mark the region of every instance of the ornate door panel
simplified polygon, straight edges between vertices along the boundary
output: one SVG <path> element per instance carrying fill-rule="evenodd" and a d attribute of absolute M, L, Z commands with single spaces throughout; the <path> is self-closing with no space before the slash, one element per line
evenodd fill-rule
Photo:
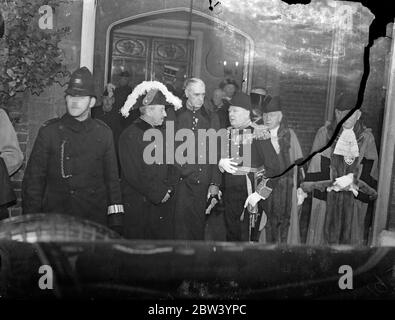
<path fill-rule="evenodd" d="M 192 73 L 193 54 L 194 44 L 193 40 L 173 38 L 135 35 L 127 33 L 118 33 L 114 32 L 112 50 L 112 61 L 110 81 L 117 84 L 117 75 L 122 71 L 129 71 L 132 75 L 132 86 L 136 85 L 142 81 L 147 80 L 156 80 L 164 82 L 171 82 L 177 87 L 181 88 L 185 78 L 190 77 Z"/>

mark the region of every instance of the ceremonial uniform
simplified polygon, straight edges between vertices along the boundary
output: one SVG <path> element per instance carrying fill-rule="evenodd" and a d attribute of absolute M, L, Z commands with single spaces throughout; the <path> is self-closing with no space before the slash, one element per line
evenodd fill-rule
<path fill-rule="evenodd" d="M 224 197 L 225 211 L 226 237 L 228 241 L 242 241 L 257 240 L 257 234 L 258 228 L 250 229 L 256 223 L 258 226 L 260 221 L 255 221 L 256 216 L 251 215 L 251 218 L 255 220 L 250 222 L 249 211 L 255 211 L 258 209 L 257 205 L 248 206 L 248 210 L 244 210 L 245 201 L 251 194 L 256 193 L 267 199 L 270 194 L 266 194 L 268 190 L 272 189 L 276 182 L 275 176 L 279 173 L 279 167 L 275 152 L 269 140 L 265 139 L 260 133 L 256 126 L 251 123 L 251 112 L 252 108 L 250 98 L 247 94 L 237 92 L 230 102 L 229 117 L 233 127 L 227 128 L 227 142 L 225 155 L 225 159 L 232 159 L 237 164 L 235 168 L 237 172 L 229 172 L 223 169 L 222 158 L 218 166 L 224 170 Z M 254 174 L 258 169 L 264 178 L 257 186 L 256 175 Z M 265 180 L 268 177 L 273 177 L 274 179 Z"/>
<path fill-rule="evenodd" d="M 102 224 L 107 224 L 107 208 L 112 205 L 121 205 L 121 196 L 113 138 L 111 129 L 101 121 L 89 118 L 81 122 L 67 114 L 60 118 L 49 120 L 40 128 L 26 168 L 23 183 L 23 213 L 63 213 L 90 220 Z"/>
<path fill-rule="evenodd" d="M 347 244 L 360 245 L 364 244 L 364 237 L 365 219 L 369 203 L 377 198 L 378 156 L 373 133 L 358 120 L 352 129 L 341 129 L 334 143 L 328 148 L 314 156 L 310 162 L 305 181 L 302 186 L 305 191 L 313 193 L 311 213 L 306 243 L 310 245 L 339 244 Z M 332 123 L 319 129 L 314 141 L 312 151 L 316 151 L 322 148 L 327 144 L 334 133 L 336 123 Z M 338 150 L 346 141 L 346 135 L 351 135 L 350 145 L 353 150 Z M 353 107 L 355 103 L 344 104 L 340 102 L 337 107 L 341 110 Z M 343 181 L 350 177 L 350 182 L 346 188 L 339 186 L 339 181 Z M 351 156 L 346 156 L 349 151 Z"/>
<path fill-rule="evenodd" d="M 206 130 L 210 129 L 219 130 L 219 120 L 217 114 L 210 112 L 203 106 L 198 109 L 188 109 L 186 101 L 183 108 L 176 112 L 176 131 L 182 129 L 189 129 L 193 131 L 195 142 L 195 160 L 193 164 L 189 164 L 177 165 L 178 173 L 178 182 L 175 195 L 175 233 L 177 239 L 200 240 L 204 240 L 205 222 L 205 210 L 207 199 L 208 188 L 211 184 L 220 185 L 221 179 L 221 175 L 216 164 L 208 164 L 209 158 L 209 147 L 207 146 L 200 155 L 200 150 L 198 138 L 198 130 L 202 129 Z M 199 160 L 205 159 L 203 157 L 207 160 L 203 164 L 199 164 Z"/>
<path fill-rule="evenodd" d="M 244 207 L 245 201 L 249 194 L 256 191 L 254 179 L 254 174 L 252 169 L 264 168 L 264 175 L 267 177 L 273 177 L 279 174 L 280 170 L 275 151 L 272 146 L 269 140 L 264 140 L 254 134 L 255 128 L 250 125 L 243 129 L 238 129 L 228 128 L 229 156 L 234 157 L 238 164 L 238 171 L 236 174 L 224 173 L 224 197 L 225 211 L 226 235 L 227 241 L 246 241 L 250 240 L 249 231 L 249 219 L 246 213 L 242 222 L 240 220 Z M 241 161 L 244 157 L 249 157 L 245 153 L 247 149 L 250 153 L 251 159 L 251 163 L 247 165 Z M 267 181 L 267 187 L 273 188 L 276 182 L 276 179 Z M 251 239 L 256 241 L 257 233 L 257 227 Z M 233 148 L 236 152 L 231 152 Z M 259 220 L 256 224 L 259 225 Z"/>
<path fill-rule="evenodd" d="M 102 121 L 92 119 L 89 115 L 89 109 L 94 103 L 94 84 L 92 75 L 88 69 L 84 67 L 74 72 L 71 76 L 66 93 L 66 99 L 67 113 L 60 118 L 49 120 L 40 128 L 26 168 L 22 186 L 23 214 L 36 213 L 62 213 L 93 221 L 104 225 L 108 224 L 118 231 L 122 221 L 123 211 L 114 144 L 111 129 Z M 70 112 L 77 113 L 73 117 Z"/>

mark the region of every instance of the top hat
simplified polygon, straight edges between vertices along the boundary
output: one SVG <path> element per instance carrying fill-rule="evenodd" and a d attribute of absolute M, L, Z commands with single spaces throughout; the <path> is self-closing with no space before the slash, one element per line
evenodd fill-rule
<path fill-rule="evenodd" d="M 253 106 L 253 108 L 259 108 L 259 109 L 263 108 L 264 104 L 265 104 L 264 102 L 266 101 L 267 93 L 263 88 L 254 88 L 256 89 L 252 89 L 250 93 L 251 103 Z"/>
<path fill-rule="evenodd" d="M 96 97 L 94 86 L 94 82 L 92 74 L 86 67 L 82 67 L 73 72 L 68 83 L 68 87 L 65 91 L 67 95 L 76 96 L 89 96 Z"/>
<path fill-rule="evenodd" d="M 356 94 L 352 94 L 347 92 L 342 92 L 337 98 L 335 102 L 335 108 L 340 111 L 349 110 L 353 109 L 356 105 L 357 101 L 357 97 L 358 98 Z"/>
<path fill-rule="evenodd" d="M 251 101 L 250 96 L 242 92 L 237 92 L 230 101 L 230 106 L 235 106 L 240 107 L 249 111 L 253 110 L 252 109 Z"/>
<path fill-rule="evenodd" d="M 280 111 L 282 111 L 281 102 L 280 97 L 279 96 L 276 96 L 272 97 L 269 103 L 265 106 L 264 105 L 263 112 L 266 113 Z"/>

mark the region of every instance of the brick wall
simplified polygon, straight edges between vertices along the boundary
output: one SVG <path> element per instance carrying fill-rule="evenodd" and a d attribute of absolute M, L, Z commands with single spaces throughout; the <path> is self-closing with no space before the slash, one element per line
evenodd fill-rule
<path fill-rule="evenodd" d="M 290 127 L 293 128 L 297 135 L 301 144 L 304 156 L 310 153 L 314 137 L 317 131 L 325 122 L 325 109 L 327 82 L 324 80 L 320 80 L 287 75 L 280 77 L 280 95 L 283 107 L 284 113 Z"/>

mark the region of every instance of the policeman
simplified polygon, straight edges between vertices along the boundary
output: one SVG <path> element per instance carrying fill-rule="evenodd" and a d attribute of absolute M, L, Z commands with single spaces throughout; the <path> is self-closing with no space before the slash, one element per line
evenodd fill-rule
<path fill-rule="evenodd" d="M 92 74 L 86 67 L 82 67 L 72 74 L 66 90 L 66 114 L 61 117 L 49 120 L 40 128 L 26 168 L 22 186 L 23 208 L 23 214 L 36 213 L 63 213 L 89 220 L 102 224 L 107 224 L 117 231 L 121 231 L 123 210 L 116 157 L 111 129 L 105 123 L 90 116 L 90 110 L 95 104 L 94 82 Z"/>

